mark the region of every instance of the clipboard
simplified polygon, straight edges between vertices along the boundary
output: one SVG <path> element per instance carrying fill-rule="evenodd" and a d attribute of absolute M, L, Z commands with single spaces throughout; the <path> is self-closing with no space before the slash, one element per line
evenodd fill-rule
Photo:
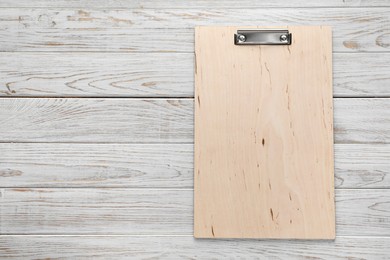
<path fill-rule="evenodd" d="M 256 27 L 208 27 L 201 26 L 195 28 L 195 137 L 194 200 L 194 236 L 198 238 L 263 238 L 286 239 L 335 239 L 335 234 L 333 131 L 332 70 L 332 43 L 331 28 L 324 26 L 293 26 L 272 28 Z"/>

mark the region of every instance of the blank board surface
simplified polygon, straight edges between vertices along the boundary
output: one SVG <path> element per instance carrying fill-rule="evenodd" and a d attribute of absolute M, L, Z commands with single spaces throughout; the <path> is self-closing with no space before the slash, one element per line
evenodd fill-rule
<path fill-rule="evenodd" d="M 195 31 L 195 160 L 194 183 L 194 236 L 200 238 L 287 238 L 310 239 L 334 239 L 335 234 L 333 135 L 332 74 L 332 45 L 331 28 L 322 26 L 277 27 L 277 29 L 288 29 L 292 36 L 292 45 L 256 45 L 234 46 L 234 34 L 240 29 L 254 29 L 249 27 L 197 27 Z"/>

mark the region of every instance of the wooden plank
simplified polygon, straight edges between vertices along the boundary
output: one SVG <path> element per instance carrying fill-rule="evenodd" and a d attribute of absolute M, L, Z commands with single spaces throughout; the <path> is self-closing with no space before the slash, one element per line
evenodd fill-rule
<path fill-rule="evenodd" d="M 0 96 L 73 96 L 86 97 L 91 96 L 118 97 L 146 97 L 193 96 L 193 54 L 167 54 L 163 53 L 147 54 L 86 53 L 65 53 L 59 55 L 55 53 L 0 53 Z"/>
<path fill-rule="evenodd" d="M 377 188 L 390 189 L 390 145 L 377 145 L 369 144 L 371 145 L 341 144 L 335 144 L 335 186 L 339 188 Z"/>
<path fill-rule="evenodd" d="M 99 0 L 92 1 L 66 0 L 58 0 L 54 3 L 49 0 L 21 0 L 17 1 L 7 0 L 2 0 L 0 3 L 0 7 L 25 7 L 60 8 L 102 8 L 107 9 L 130 8 L 150 8 L 154 9 L 169 8 L 181 8 L 185 9 L 190 8 L 250 8 L 273 7 L 303 7 L 307 8 L 318 7 L 352 7 L 356 6 L 363 7 L 367 7 L 390 6 L 390 5 L 387 1 L 373 0 L 351 0 L 347 1 L 339 0 L 330 0 L 326 1 L 318 0 L 307 2 L 303 0 L 287 1 L 289 0 L 277 1 L 268 0 L 262 1 L 256 1 L 246 0 L 240 1 L 239 6 L 235 0 L 212 1 L 204 0 L 188 0 L 184 2 L 179 0 L 172 0 L 168 1 L 160 0 L 134 0 L 130 1 L 126 0 L 113 0 L 109 1 Z"/>
<path fill-rule="evenodd" d="M 390 72 L 390 64 L 388 61 L 390 60 L 390 56 L 378 53 L 374 54 L 375 53 L 343 54 L 335 53 L 333 56 L 333 79 L 334 97 L 360 97 L 371 96 L 380 97 L 390 97 Z"/>
<path fill-rule="evenodd" d="M 332 31 L 330 27 L 320 26 L 291 26 L 287 28 L 293 36 L 292 44 L 284 46 L 235 46 L 228 35 L 234 35 L 239 28 L 234 26 L 218 27 L 204 26 L 195 28 L 195 53 L 196 57 L 195 80 L 195 134 L 194 185 L 194 236 L 201 238 L 268 238 L 335 239 L 334 175 L 332 73 Z"/>
<path fill-rule="evenodd" d="M 74 98 L 70 99 L 54 98 L 1 98 L 0 103 L 0 122 L 1 142 L 82 142 L 121 143 L 156 143 L 160 142 L 171 143 L 193 142 L 193 99 L 82 99 Z M 335 143 L 389 143 L 390 137 L 390 103 L 388 99 L 352 99 L 334 99 L 334 107 Z"/>
<path fill-rule="evenodd" d="M 30 189 L 16 188 L 14 189 L 0 189 L 1 220 L 0 225 L 1 234 L 100 234 L 157 235 L 193 235 L 193 189 L 138 189 L 98 188 L 88 189 L 82 188 L 74 189 L 60 188 Z M 390 231 L 390 224 L 388 220 L 390 212 L 390 189 L 368 190 L 362 189 L 356 190 L 350 189 L 348 190 L 336 190 L 336 228 L 338 236 L 387 236 Z"/>
<path fill-rule="evenodd" d="M 152 188 L 193 188 L 193 144 L 64 144 L 38 143 L 34 144 L 22 143 L 0 143 L 0 179 L 1 187 L 115 187 Z M 374 144 L 335 144 L 335 188 L 390 188 L 390 145 Z"/>
<path fill-rule="evenodd" d="M 17 144 L 1 143 L 0 148 L 0 187 L 134 187 L 193 188 L 193 144 L 185 144 L 91 144 Z"/>
<path fill-rule="evenodd" d="M 366 51 L 389 52 L 389 45 L 390 19 L 388 15 L 389 9 L 384 7 L 364 9 L 360 8 L 311 8 L 233 9 L 125 9 L 109 10 L 87 9 L 20 9 L 4 8 L 0 9 L 0 51 L 110 51 L 133 52 L 138 51 L 193 52 L 193 27 L 200 25 L 224 25 L 233 23 L 239 26 L 302 25 L 331 25 L 334 29 L 334 51 L 339 52 L 355 52 Z"/>
<path fill-rule="evenodd" d="M 180 97 L 193 97 L 194 82 L 193 78 L 194 70 L 194 55 L 190 53 L 85 53 L 37 53 L 14 53 L 0 53 L 0 96 L 22 96 L 57 97 L 61 96 L 84 97 L 167 97 L 171 96 Z M 390 96 L 390 74 L 389 53 L 334 53 L 334 97 L 386 97 Z"/>
<path fill-rule="evenodd" d="M 320 260 L 331 259 L 387 259 L 390 252 L 389 246 L 390 238 L 386 237 L 369 237 L 365 238 L 353 237 L 337 237 L 335 241 L 263 240 L 222 240 L 196 239 L 186 236 L 149 236 L 145 237 L 139 236 L 0 236 L 0 254 L 7 259 L 19 259 L 23 258 L 46 259 L 68 258 L 108 259 L 106 258 L 125 259 L 133 258 L 142 259 L 154 258 L 163 259 L 225 259 L 229 258 L 240 259 L 244 258 L 259 259 L 316 259 Z"/>
<path fill-rule="evenodd" d="M 350 102 L 344 99 L 334 101 L 335 109 L 335 121 L 334 123 L 336 136 L 335 137 L 335 142 L 350 143 L 359 143 L 362 137 L 366 140 L 370 140 L 371 143 L 388 143 L 390 139 L 390 99 L 384 99 L 355 99 L 354 101 Z M 379 121 L 377 116 L 370 113 L 381 113 Z M 375 100 L 375 102 L 371 104 L 370 100 Z M 381 130 L 384 125 L 384 131 Z"/>
<path fill-rule="evenodd" d="M 18 140 L 24 142 L 102 142 L 106 143 L 145 142 L 156 142 L 177 143 L 193 141 L 193 100 L 183 99 L 31 99 L 7 98 L 0 100 L 0 129 L 2 142 L 12 142 Z"/>

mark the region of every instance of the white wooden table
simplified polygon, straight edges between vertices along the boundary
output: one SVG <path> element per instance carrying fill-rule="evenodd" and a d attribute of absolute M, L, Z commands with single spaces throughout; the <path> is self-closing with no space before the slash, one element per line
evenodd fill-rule
<path fill-rule="evenodd" d="M 286 259 L 315 258 L 323 259 L 346 258 L 384 259 L 390 258 L 390 1 L 369 0 L 287 1 L 267 0 L 263 1 L 129 0 L 96 1 L 0 0 L 0 256 L 10 258 L 196 258 L 277 258 Z M 193 74 L 194 67 L 193 30 L 194 25 L 219 25 L 333 25 L 334 57 L 335 157 L 337 236 L 336 241 L 234 240 L 197 240 L 193 238 Z"/>

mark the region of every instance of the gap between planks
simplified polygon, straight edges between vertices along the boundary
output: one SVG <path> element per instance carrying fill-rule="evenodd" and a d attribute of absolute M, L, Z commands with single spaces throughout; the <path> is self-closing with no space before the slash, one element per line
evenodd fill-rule
<path fill-rule="evenodd" d="M 139 190 L 143 190 L 160 191 L 158 190 L 167 191 L 193 191 L 194 189 L 190 187 L 184 187 L 180 188 L 176 187 L 144 187 L 124 186 L 120 186 L 116 187 L 110 186 L 15 186 L 0 186 L 0 189 L 27 189 L 25 190 L 32 189 L 30 190 L 37 189 L 66 189 L 73 190 L 82 189 L 86 190 L 91 189 L 91 190 L 95 189 L 110 190 L 120 189 Z M 341 191 L 345 190 L 352 191 L 356 190 L 357 191 L 368 190 L 372 191 L 377 190 L 390 190 L 390 188 L 379 187 L 371 188 L 362 187 L 350 188 L 342 188 L 334 187 L 335 190 L 339 190 Z"/>
<path fill-rule="evenodd" d="M 132 100 L 130 99 L 138 100 L 142 99 L 150 100 L 154 100 L 185 99 L 194 99 L 194 96 L 81 96 L 73 95 L 71 96 L 16 96 L 0 96 L 0 99 L 123 99 Z M 371 95 L 362 97 L 360 96 L 356 96 L 350 95 L 352 96 L 334 96 L 333 99 L 386 99 L 390 98 L 390 96 L 379 96 Z"/>
<path fill-rule="evenodd" d="M 111 10 L 119 10 L 123 9 L 130 10 L 192 10 L 190 9 L 197 10 L 206 11 L 211 8 L 216 9 L 220 8 L 220 6 L 200 7 L 165 7 L 151 7 L 137 6 L 133 7 L 115 6 L 106 7 L 86 6 L 60 6 L 57 8 L 51 6 L 46 9 L 67 10 L 73 10 L 84 9 L 100 11 Z M 335 5 L 329 6 L 324 5 L 322 6 L 316 6 L 314 5 L 310 6 L 306 5 L 288 6 L 266 6 L 255 6 L 257 7 L 246 6 L 237 8 L 235 7 L 225 7 L 222 9 L 229 10 L 250 9 L 254 10 L 259 9 L 307 9 L 364 9 L 387 8 L 390 8 L 390 5 L 355 6 L 339 6 Z M 0 9 L 42 9 L 46 7 L 40 6 L 0 6 Z"/>
<path fill-rule="evenodd" d="M 10 98 L 11 99 L 15 98 L 26 99 L 43 99 L 41 98 L 48 99 L 129 99 L 146 99 L 150 100 L 159 99 L 194 99 L 194 96 L 141 96 L 90 96 L 79 96 L 75 95 L 69 96 L 46 96 L 48 97 L 42 96 L 1 96 L 0 94 L 0 99 L 6 99 Z M 356 97 L 359 98 L 363 98 L 361 97 Z"/>
<path fill-rule="evenodd" d="M 167 234 L 135 234 L 137 235 L 131 234 L 82 234 L 78 235 L 70 234 L 28 234 L 30 233 L 23 234 L 20 233 L 16 234 L 0 234 L 0 237 L 190 237 L 194 238 L 192 234 L 171 234 L 173 235 Z M 335 237 L 338 238 L 390 238 L 390 235 L 386 236 L 370 236 L 366 235 L 362 236 L 340 235 L 339 235 Z M 246 239 L 249 240 L 253 241 L 260 240 L 273 240 L 271 239 Z M 238 240 L 236 239 L 217 239 L 220 240 Z M 304 240 L 294 240 L 297 241 L 306 241 Z M 205 239 L 201 239 L 199 240 L 203 240 Z M 313 240 L 309 240 L 307 241 L 311 241 Z M 279 241 L 281 240 L 276 240 Z"/>
<path fill-rule="evenodd" d="M 81 50 L 83 51 L 71 50 L 73 51 L 66 50 L 62 51 L 58 50 L 51 51 L 45 50 L 40 51 L 38 50 L 31 51 L 27 50 L 16 50 L 18 51 L 10 50 L 11 51 L 0 50 L 0 54 L 5 53 L 21 53 L 35 54 L 33 53 L 40 54 L 44 53 L 53 54 L 73 54 L 71 53 L 80 54 L 84 53 L 97 54 L 151 54 L 149 53 L 156 54 L 194 54 L 194 52 L 190 51 L 155 51 L 152 50 L 148 51 L 95 51 Z M 386 51 L 374 51 L 354 52 L 338 51 L 333 50 L 333 54 L 337 53 L 338 54 L 353 54 L 357 55 L 362 54 L 371 54 L 369 53 L 376 54 L 374 53 L 383 54 L 390 53 L 390 51 L 384 50 Z"/>

